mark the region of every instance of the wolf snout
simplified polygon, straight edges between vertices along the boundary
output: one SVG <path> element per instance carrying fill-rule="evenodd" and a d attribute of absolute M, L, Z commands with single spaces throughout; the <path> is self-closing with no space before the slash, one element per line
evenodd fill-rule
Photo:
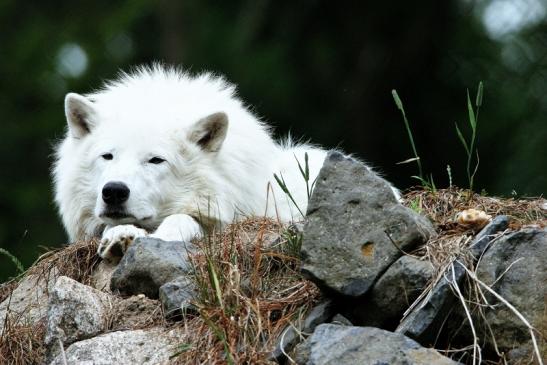
<path fill-rule="evenodd" d="M 122 182 L 109 182 L 105 184 L 102 190 L 102 198 L 104 202 L 108 205 L 119 205 L 127 201 L 130 194 L 130 190 L 128 186 Z"/>

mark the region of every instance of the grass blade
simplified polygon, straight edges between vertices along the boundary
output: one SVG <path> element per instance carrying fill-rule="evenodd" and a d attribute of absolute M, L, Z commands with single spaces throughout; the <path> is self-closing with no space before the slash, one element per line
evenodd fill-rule
<path fill-rule="evenodd" d="M 467 90 L 467 101 L 469 117 L 469 121 L 472 129 L 474 131 L 476 127 L 476 122 L 475 115 L 471 101 L 469 93 L 469 90 Z"/>
<path fill-rule="evenodd" d="M 455 124 L 456 130 L 459 138 L 463 145 L 468 156 L 470 153 L 469 148 L 456 122 Z"/>
<path fill-rule="evenodd" d="M 481 80 L 479 83 L 476 99 L 476 106 L 478 109 L 481 105 L 482 107 L 483 93 L 483 83 Z"/>
<path fill-rule="evenodd" d="M 18 259 L 12 254 L 8 251 L 2 248 L 0 248 L 0 254 L 5 256 L 9 258 L 16 267 L 18 271 L 18 274 L 20 274 L 24 273 L 25 270 L 23 265 L 20 261 L 19 259 Z"/>

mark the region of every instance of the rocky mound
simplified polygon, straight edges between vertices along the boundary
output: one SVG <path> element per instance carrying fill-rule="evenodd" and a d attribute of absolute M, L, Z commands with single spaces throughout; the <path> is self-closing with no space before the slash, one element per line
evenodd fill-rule
<path fill-rule="evenodd" d="M 442 364 L 495 362 L 521 364 L 541 363 L 547 352 L 546 336 L 547 260 L 547 205 L 544 199 L 520 200 L 484 197 L 457 189 L 434 191 L 416 190 L 405 194 L 403 204 L 394 198 L 387 183 L 356 160 L 331 152 L 317 180 L 304 223 L 286 227 L 265 219 L 249 219 L 195 242 L 168 242 L 147 238 L 137 239 L 117 266 L 110 266 L 95 255 L 97 245 L 94 241 L 77 243 L 45 255 L 24 275 L 0 286 L 0 363 L 29 364 L 157 364 L 170 363 L 237 364 L 286 363 L 309 364 Z"/>

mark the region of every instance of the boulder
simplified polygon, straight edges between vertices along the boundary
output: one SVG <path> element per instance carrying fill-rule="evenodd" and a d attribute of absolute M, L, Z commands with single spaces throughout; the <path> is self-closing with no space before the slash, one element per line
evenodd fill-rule
<path fill-rule="evenodd" d="M 79 340 L 90 338 L 104 331 L 106 327 L 108 310 L 115 300 L 108 295 L 64 276 L 60 276 L 57 280 L 55 285 L 50 292 L 49 299 L 47 322 L 47 327 L 45 339 L 45 343 L 49 353 L 48 358 L 52 358 L 59 350 L 59 341 L 66 345 Z"/>
<path fill-rule="evenodd" d="M 24 277 L 13 291 L 0 305 L 0 333 L 2 333 L 6 318 L 11 321 L 12 326 L 15 320 L 19 324 L 33 324 L 46 317 L 48 304 L 48 291 L 52 289 L 55 282 L 56 274 L 56 270 L 41 275 L 35 274 L 30 274 Z"/>
<path fill-rule="evenodd" d="M 302 248 L 302 272 L 325 291 L 350 296 L 360 296 L 366 293 L 383 272 L 406 251 L 427 241 L 434 232 L 432 225 L 426 218 L 399 203 L 389 183 L 377 175 L 361 162 L 335 151 L 329 153 L 320 172 L 312 195 L 308 205 Z"/>
<path fill-rule="evenodd" d="M 411 256 L 404 255 L 391 265 L 375 284 L 370 293 L 360 306 L 356 308 L 352 311 L 353 316 L 362 325 L 394 330 L 403 316 L 404 313 L 419 296 L 430 281 L 434 274 L 434 267 L 427 261 L 420 260 Z"/>
<path fill-rule="evenodd" d="M 112 275 L 110 283 L 110 287 L 113 292 L 118 292 L 124 295 L 129 295 L 144 294 L 148 297 L 154 299 L 158 299 L 160 286 L 176 278 L 184 275 L 190 271 L 191 267 L 187 257 L 188 252 L 194 249 L 192 244 L 175 241 L 165 241 L 150 237 L 138 237 L 128 249 Z"/>
<path fill-rule="evenodd" d="M 151 365 L 167 363 L 170 357 L 175 352 L 175 348 L 178 343 L 175 337 L 159 329 L 149 329 L 145 330 L 119 331 L 105 334 L 89 339 L 77 342 L 71 345 L 65 350 L 65 354 L 58 355 L 49 365 L 80 364 L 109 365 L 107 364 L 128 365 L 138 364 L 147 365 Z"/>
<path fill-rule="evenodd" d="M 450 282 L 454 280 L 459 284 L 462 280 L 465 274 L 465 270 L 459 265 L 455 264 L 452 268 L 447 269 L 443 277 L 441 277 L 431 290 L 431 293 L 405 317 L 396 330 L 397 333 L 401 333 L 419 342 L 424 345 L 433 345 L 435 339 L 447 317 L 458 301 L 452 290 Z M 479 258 L 498 232 L 505 230 L 508 226 L 510 220 L 505 216 L 498 216 L 490 223 L 479 232 L 470 244 L 470 251 L 475 258 Z"/>
<path fill-rule="evenodd" d="M 512 305 L 538 330 L 536 337 L 544 358 L 547 354 L 547 269 L 545 265 L 547 261 L 547 229 L 526 229 L 508 234 L 495 242 L 483 256 L 476 270 L 477 277 L 487 285 L 493 285 L 492 289 L 499 294 Z M 505 305 L 488 293 L 487 298 L 492 307 L 484 308 L 485 319 L 494 333 L 495 340 L 499 350 L 508 353 L 509 360 L 513 363 L 525 362 L 533 356 L 531 344 L 530 332 L 520 319 Z M 492 338 L 486 330 L 481 336 L 493 346 Z"/>
<path fill-rule="evenodd" d="M 185 314 L 191 312 L 195 313 L 198 309 L 191 302 L 196 299 L 197 292 L 193 281 L 187 276 L 182 276 L 162 285 L 159 289 L 159 299 L 162 304 L 163 312 L 166 318 L 171 319 L 180 319 Z"/>
<path fill-rule="evenodd" d="M 435 350 L 421 347 L 418 343 L 408 338 L 403 335 L 372 327 L 355 327 L 330 324 L 322 324 L 316 328 L 313 334 L 308 340 L 307 346 L 299 347 L 304 353 L 295 356 L 299 364 L 314 365 L 331 365 L 378 364 L 403 365 L 453 365 L 458 363 L 441 355 Z"/>

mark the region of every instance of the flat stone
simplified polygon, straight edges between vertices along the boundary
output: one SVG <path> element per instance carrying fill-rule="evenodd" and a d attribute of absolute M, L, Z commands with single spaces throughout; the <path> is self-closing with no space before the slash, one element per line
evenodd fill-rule
<path fill-rule="evenodd" d="M 453 365 L 458 363 L 441 355 L 435 350 L 421 347 L 418 343 L 402 335 L 371 327 L 359 327 L 343 326 L 332 324 L 322 324 L 317 327 L 313 334 L 308 340 L 308 347 L 302 347 L 304 351 L 309 351 L 307 356 L 294 356 L 301 361 L 305 360 L 307 365 L 344 365 L 367 364 L 412 365 Z"/>
<path fill-rule="evenodd" d="M 65 352 L 67 364 L 111 365 L 109 364 L 126 365 L 132 365 L 137 364 L 148 365 L 163 364 L 168 362 L 170 356 L 174 354 L 177 343 L 176 336 L 171 335 L 160 329 L 149 329 L 145 330 L 119 331 L 105 334 L 89 339 L 77 342 L 69 346 Z M 65 363 L 61 353 L 49 365 L 62 365 Z"/>
<path fill-rule="evenodd" d="M 360 296 L 365 294 L 384 271 L 406 251 L 426 242 L 434 232 L 432 225 L 426 218 L 405 207 L 399 203 L 389 183 L 377 175 L 361 162 L 337 152 L 330 152 L 327 157 L 320 172 L 308 206 L 302 248 L 302 273 L 325 291 L 350 296 Z"/>
<path fill-rule="evenodd" d="M 193 244 L 174 241 L 169 242 L 154 238 L 148 237 L 139 237 L 135 241 L 128 249 L 112 275 L 110 283 L 110 287 L 113 292 L 118 292 L 123 295 L 129 295 L 144 294 L 150 298 L 157 299 L 159 295 L 159 288 L 164 284 L 178 277 L 186 274 L 190 271 L 191 267 L 187 257 L 188 252 L 193 249 Z"/>

